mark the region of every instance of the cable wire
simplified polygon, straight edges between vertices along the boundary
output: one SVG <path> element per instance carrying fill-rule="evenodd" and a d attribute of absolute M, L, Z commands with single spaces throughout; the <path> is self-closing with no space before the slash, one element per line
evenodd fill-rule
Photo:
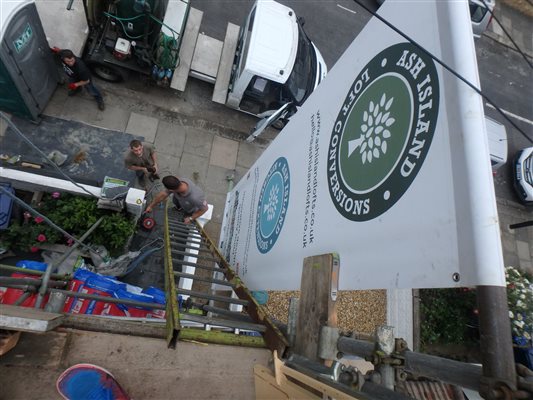
<path fill-rule="evenodd" d="M 377 13 L 371 10 L 359 0 L 353 0 L 357 4 L 386 25 L 405 39 L 418 48 L 453 75 L 472 89 L 496 109 L 504 119 L 508 121 L 519 133 L 523 135 L 526 140 L 533 143 L 533 138 L 530 137 L 511 120 L 492 100 L 473 84 L 471 83 L 457 72 L 427 50 L 413 39 L 393 25 Z"/>
<path fill-rule="evenodd" d="M 99 197 L 94 194 L 86 189 L 81 185 L 76 182 L 66 174 L 46 155 L 26 137 L 8 117 L 4 113 L 0 111 L 0 117 L 5 120 L 10 127 L 32 148 L 39 153 L 40 156 L 50 165 L 55 169 L 64 177 L 77 187 L 79 188 L 91 196 L 98 199 Z"/>

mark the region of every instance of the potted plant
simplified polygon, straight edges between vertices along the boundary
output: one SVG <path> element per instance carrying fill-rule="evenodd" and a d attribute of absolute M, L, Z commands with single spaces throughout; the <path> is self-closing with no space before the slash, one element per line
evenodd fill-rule
<path fill-rule="evenodd" d="M 113 256 L 122 253 L 135 228 L 135 223 L 131 217 L 124 213 L 120 213 L 98 209 L 96 199 L 55 192 L 43 196 L 42 201 L 36 205 L 35 209 L 73 236 L 78 237 L 82 236 L 101 216 L 105 218 L 91 235 L 86 242 L 94 245 L 104 245 Z M 24 212 L 22 221 L 14 221 L 0 237 L 3 246 L 16 250 L 37 252 L 42 244 L 59 244 L 72 245 L 72 239 L 66 237 L 47 224 L 42 217 L 32 215 L 28 212 Z"/>

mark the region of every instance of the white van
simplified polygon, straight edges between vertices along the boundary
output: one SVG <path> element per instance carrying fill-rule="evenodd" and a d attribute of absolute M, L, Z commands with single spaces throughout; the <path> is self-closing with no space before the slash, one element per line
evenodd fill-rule
<path fill-rule="evenodd" d="M 240 31 L 236 54 L 226 104 L 230 107 L 263 118 L 276 115 L 274 125 L 280 130 L 288 119 L 307 98 L 327 74 L 327 67 L 321 54 L 305 33 L 302 19 L 297 17 L 292 9 L 274 1 L 256 1 L 244 25 Z"/>
<path fill-rule="evenodd" d="M 507 138 L 506 129 L 504 125 L 485 115 L 486 128 L 490 154 L 491 164 L 494 172 L 507 162 Z"/>

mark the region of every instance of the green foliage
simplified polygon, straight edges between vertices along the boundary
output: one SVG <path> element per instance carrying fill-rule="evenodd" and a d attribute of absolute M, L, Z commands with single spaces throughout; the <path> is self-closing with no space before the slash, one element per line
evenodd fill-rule
<path fill-rule="evenodd" d="M 533 286 L 531 278 L 528 274 L 520 271 L 513 267 L 507 267 L 505 272 L 507 288 L 507 293 L 509 312 L 513 338 L 515 344 L 523 346 L 531 346 L 533 330 Z"/>
<path fill-rule="evenodd" d="M 74 237 L 79 238 L 103 215 L 104 220 L 85 242 L 95 245 L 104 245 L 111 253 L 120 252 L 129 238 L 134 232 L 134 221 L 126 215 L 106 210 L 97 209 L 97 203 L 95 199 L 64 194 L 58 199 L 46 194 L 42 201 L 36 208 L 39 212 Z M 40 222 L 38 218 L 27 214 L 23 224 L 13 224 L 3 234 L 0 240 L 4 246 L 25 251 L 39 244 L 38 237 L 42 233 L 46 238 L 45 243 L 57 243 L 68 244 L 68 239 L 44 222 Z"/>
<path fill-rule="evenodd" d="M 464 288 L 455 288 L 451 289 L 430 289 L 420 290 L 420 298 L 421 322 L 420 327 L 422 344 L 434 344 L 438 343 L 455 344 L 467 343 L 476 341 L 475 328 L 477 311 L 475 290 Z"/>

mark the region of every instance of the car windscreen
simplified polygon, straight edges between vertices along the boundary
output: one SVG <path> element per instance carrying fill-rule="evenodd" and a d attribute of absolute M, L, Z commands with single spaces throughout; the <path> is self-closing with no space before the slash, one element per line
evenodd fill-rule
<path fill-rule="evenodd" d="M 485 15 L 488 11 L 485 7 L 470 2 L 469 4 L 471 19 L 474 23 L 478 23 L 481 22 Z"/>
<path fill-rule="evenodd" d="M 315 80 L 316 58 L 312 44 L 299 23 L 298 24 L 298 45 L 296 57 L 293 70 L 285 85 L 297 105 L 300 105 L 308 96 L 312 92 Z"/>

